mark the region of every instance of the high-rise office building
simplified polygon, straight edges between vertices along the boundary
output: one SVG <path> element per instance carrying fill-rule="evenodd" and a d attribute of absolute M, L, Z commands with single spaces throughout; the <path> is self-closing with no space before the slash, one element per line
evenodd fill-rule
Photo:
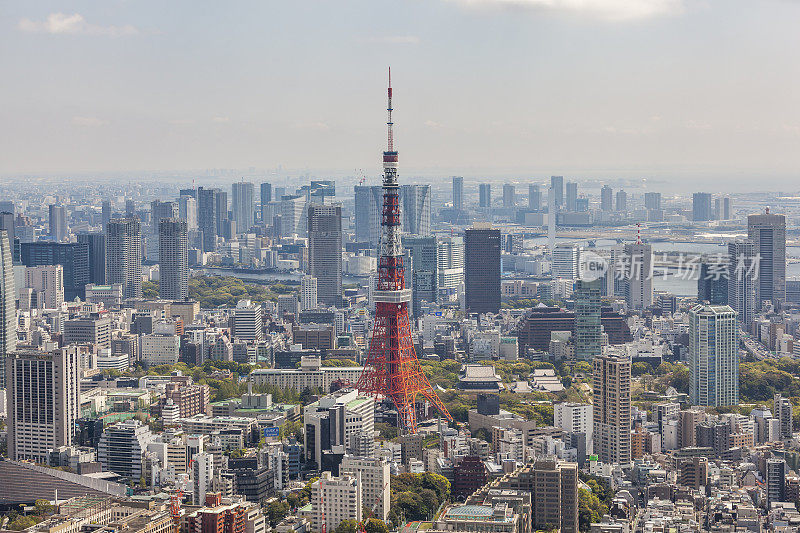
<path fill-rule="evenodd" d="M 108 224 L 106 247 L 106 276 L 109 283 L 122 283 L 124 298 L 140 298 L 142 294 L 142 260 L 141 229 L 139 220 L 135 218 L 123 218 L 121 219 L 114 219 Z"/>
<path fill-rule="evenodd" d="M 516 206 L 516 197 L 515 186 L 512 184 L 503 184 L 503 195 L 502 199 L 504 208 L 512 208 Z"/>
<path fill-rule="evenodd" d="M 73 243 L 31 242 L 29 243 L 21 243 L 20 247 L 22 264 L 28 267 L 60 264 L 63 268 L 65 300 L 72 301 L 77 297 L 85 300 L 85 286 L 89 281 L 89 246 L 83 242 Z"/>
<path fill-rule="evenodd" d="M 154 236 L 158 235 L 161 219 L 168 218 L 179 218 L 179 206 L 177 202 L 173 202 L 171 201 L 165 202 L 158 200 L 152 200 L 150 205 L 151 205 L 150 231 Z"/>
<path fill-rule="evenodd" d="M 354 214 L 355 222 L 355 238 L 356 242 L 368 242 L 371 246 L 375 247 L 379 244 L 380 236 L 380 213 L 382 208 L 383 194 L 383 190 L 382 186 L 354 186 L 355 202 L 355 210 Z"/>
<path fill-rule="evenodd" d="M 263 339 L 263 323 L 261 306 L 253 303 L 249 300 L 239 300 L 233 312 L 233 321 L 232 334 L 235 340 L 248 340 L 259 341 Z"/>
<path fill-rule="evenodd" d="M 5 387 L 5 359 L 8 354 L 15 350 L 17 339 L 16 301 L 17 295 L 13 270 L 11 245 L 6 231 L 0 230 L 0 389 Z"/>
<path fill-rule="evenodd" d="M 342 232 L 341 205 L 309 205 L 308 210 L 309 262 L 309 274 L 317 279 L 317 290 L 318 300 L 325 304 L 340 307 L 342 303 Z"/>
<path fill-rule="evenodd" d="M 580 267 L 580 248 L 577 244 L 561 243 L 555 246 L 552 256 L 552 264 L 551 268 L 553 277 L 563 279 L 574 280 L 578 278 Z"/>
<path fill-rule="evenodd" d="M 652 270 L 652 248 L 650 244 L 636 243 L 624 244 L 624 253 L 626 257 L 624 280 L 626 302 L 630 310 L 640 311 L 652 305 L 653 301 Z"/>
<path fill-rule="evenodd" d="M 563 533 L 579 533 L 579 501 L 578 492 L 579 480 L 577 463 L 563 461 L 551 456 L 538 457 L 533 466 L 534 488 L 531 495 L 534 509 L 533 516 L 533 526 L 536 531 L 554 528 Z"/>
<path fill-rule="evenodd" d="M 463 177 L 458 176 L 454 176 L 452 179 L 452 198 L 453 208 L 460 211 L 464 209 L 463 194 L 464 196 L 464 182 Z"/>
<path fill-rule="evenodd" d="M 4 211 L 0 211 L 0 231 L 5 231 L 12 249 L 12 260 L 14 264 L 18 264 L 20 261 L 20 247 L 18 242 L 15 242 L 16 238 L 15 219 L 13 212 Z"/>
<path fill-rule="evenodd" d="M 129 218 L 135 216 L 136 213 L 135 204 L 134 200 L 130 199 L 126 199 L 125 204 L 125 217 Z"/>
<path fill-rule="evenodd" d="M 755 257 L 755 246 L 753 242 L 749 240 L 736 240 L 728 244 L 728 265 L 727 276 L 728 296 L 727 303 L 736 313 L 739 321 L 745 329 L 749 329 L 753 321 L 755 311 L 757 274 L 756 270 L 757 264 Z"/>
<path fill-rule="evenodd" d="M 577 211 L 578 185 L 576 182 L 566 182 L 566 211 L 573 212 Z"/>
<path fill-rule="evenodd" d="M 77 235 L 77 242 L 86 244 L 88 255 L 88 283 L 104 285 L 106 281 L 106 260 L 105 256 L 106 250 L 105 237 L 105 233 L 82 233 Z"/>
<path fill-rule="evenodd" d="M 221 234 L 222 227 L 218 223 L 219 218 L 217 210 L 221 202 L 218 197 L 223 193 L 220 189 L 207 189 L 200 186 L 197 190 L 197 211 L 198 227 L 202 234 L 203 251 L 214 251 L 216 247 L 216 242 L 217 236 Z"/>
<path fill-rule="evenodd" d="M 6 358 L 6 389 L 8 405 L 8 457 L 13 460 L 28 460 L 40 463 L 47 463 L 49 450 L 61 446 L 70 446 L 79 414 L 80 402 L 79 394 L 80 362 L 77 346 L 71 346 L 48 352 L 43 352 L 26 349 L 9 353 Z"/>
<path fill-rule="evenodd" d="M 65 206 L 51 204 L 49 207 L 49 234 L 54 240 L 59 242 L 65 240 L 68 232 L 67 227 Z"/>
<path fill-rule="evenodd" d="M 195 197 L 186 195 L 181 195 L 178 200 L 179 211 L 178 218 L 187 222 L 187 227 L 188 231 L 194 231 L 198 229 L 197 210 L 197 201 Z"/>
<path fill-rule="evenodd" d="M 159 264 L 160 268 L 159 281 L 159 294 L 162 299 L 177 300 L 186 300 L 188 296 L 188 281 L 189 277 L 188 258 L 188 226 L 186 221 L 173 218 L 165 218 L 160 220 L 159 237 Z"/>
<path fill-rule="evenodd" d="M 693 221 L 708 221 L 712 219 L 712 195 L 709 193 L 703 193 L 699 192 L 693 194 Z"/>
<path fill-rule="evenodd" d="M 731 198 L 727 196 L 723 198 L 722 219 L 725 220 L 730 220 L 733 214 L 732 209 Z"/>
<path fill-rule="evenodd" d="M 600 192 L 601 199 L 600 206 L 602 211 L 611 211 L 613 203 L 613 191 L 611 187 L 605 184 L 601 189 L 601 194 Z"/>
<path fill-rule="evenodd" d="M 260 201 L 262 206 L 267 204 L 273 201 L 272 188 L 271 183 L 264 182 L 260 184 Z"/>
<path fill-rule="evenodd" d="M 63 268 L 61 265 L 42 265 L 44 266 L 28 267 L 25 268 L 25 287 L 32 289 L 41 295 L 42 299 L 37 302 L 41 307 L 48 309 L 58 309 L 64 301 Z"/>
<path fill-rule="evenodd" d="M 790 399 L 784 397 L 779 393 L 775 393 L 773 400 L 773 416 L 780 421 L 780 431 L 782 439 L 791 438 L 793 433 L 793 405 Z"/>
<path fill-rule="evenodd" d="M 536 211 L 541 210 L 542 206 L 542 201 L 540 186 L 535 184 L 529 184 L 528 199 L 528 206 L 529 210 Z"/>
<path fill-rule="evenodd" d="M 698 294 L 697 298 L 699 303 L 707 302 L 713 305 L 728 305 L 728 278 L 727 263 L 722 264 L 705 261 L 700 264 L 700 268 L 698 278 Z"/>
<path fill-rule="evenodd" d="M 785 460 L 779 457 L 773 457 L 766 460 L 766 486 L 767 508 L 773 503 L 786 501 L 786 480 L 787 466 Z"/>
<path fill-rule="evenodd" d="M 304 275 L 301 280 L 300 300 L 301 310 L 310 310 L 317 309 L 318 306 L 317 279 L 309 275 Z"/>
<path fill-rule="evenodd" d="M 349 475 L 359 480 L 362 488 L 362 498 L 365 505 L 374 507 L 374 517 L 380 520 L 387 520 L 390 509 L 390 465 L 383 459 L 345 455 L 340 466 L 340 474 Z"/>
<path fill-rule="evenodd" d="M 466 307 L 469 312 L 476 313 L 497 313 L 500 307 L 501 291 L 501 237 L 500 230 L 489 227 L 476 226 L 471 229 L 467 229 L 464 236 L 465 258 L 464 262 Z"/>
<path fill-rule="evenodd" d="M 585 361 L 591 361 L 597 356 L 601 354 L 602 344 L 601 305 L 601 279 L 591 281 L 583 280 L 576 280 L 573 296 L 575 301 L 575 329 L 574 333 L 575 359 Z"/>
<path fill-rule="evenodd" d="M 603 354 L 595 357 L 593 363 L 593 385 L 594 395 L 593 416 L 594 450 L 602 463 L 625 464 L 631 462 L 631 360 L 625 355 Z"/>
<path fill-rule="evenodd" d="M 232 184 L 232 218 L 236 223 L 238 233 L 247 233 L 255 222 L 255 199 L 254 184 L 250 182 L 236 182 Z"/>
<path fill-rule="evenodd" d="M 403 231 L 408 234 L 422 236 L 427 236 L 431 234 L 431 192 L 430 185 L 401 185 L 401 194 L 403 225 Z"/>
<path fill-rule="evenodd" d="M 112 211 L 111 202 L 108 200 L 103 200 L 101 207 L 101 230 L 104 231 L 108 223 L 111 219 Z"/>
<path fill-rule="evenodd" d="M 726 406 L 737 405 L 739 400 L 739 367 L 738 330 L 736 313 L 729 305 L 717 306 L 698 304 L 689 311 L 689 360 L 692 379 L 690 390 L 692 404 L 703 406 Z"/>
<path fill-rule="evenodd" d="M 644 192 L 644 198 L 645 208 L 649 210 L 661 210 L 661 193 L 657 192 Z"/>
<path fill-rule="evenodd" d="M 306 236 L 308 227 L 307 220 L 307 211 L 308 203 L 304 195 L 284 195 L 281 199 L 280 209 L 281 219 L 281 236 L 289 236 L 296 234 L 299 236 Z"/>
<path fill-rule="evenodd" d="M 786 283 L 786 221 L 784 215 L 776 214 L 770 214 L 768 208 L 765 214 L 748 215 L 748 238 L 753 242 L 758 260 L 758 271 L 756 283 L 756 307 L 760 309 L 765 301 L 777 305 L 785 301 Z"/>
<path fill-rule="evenodd" d="M 563 176 L 551 176 L 551 190 L 554 195 L 554 201 L 556 209 L 560 209 L 564 204 L 564 181 Z"/>
<path fill-rule="evenodd" d="M 412 308 L 414 316 L 420 316 L 422 302 L 436 302 L 438 294 L 437 249 L 436 237 L 405 237 L 402 241 L 406 254 L 411 257 L 411 268 Z M 409 270 L 407 267 L 406 273 L 408 277 Z M 409 281 L 407 276 L 406 281 Z"/>
<path fill-rule="evenodd" d="M 627 193 L 623 190 L 619 190 L 616 195 L 616 211 L 623 212 L 627 210 Z"/>
<path fill-rule="evenodd" d="M 457 294 L 458 287 L 464 282 L 464 238 L 461 236 L 444 236 L 437 239 L 437 260 L 438 280 L 437 284 L 440 294 L 444 293 L 445 298 L 448 299 Z"/>
<path fill-rule="evenodd" d="M 479 185 L 479 207 L 484 208 L 491 208 L 492 199 L 491 196 L 491 184 L 485 183 Z"/>

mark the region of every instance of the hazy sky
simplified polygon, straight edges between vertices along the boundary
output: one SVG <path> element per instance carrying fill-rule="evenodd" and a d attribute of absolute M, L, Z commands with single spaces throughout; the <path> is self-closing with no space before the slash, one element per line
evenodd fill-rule
<path fill-rule="evenodd" d="M 396 137 L 403 171 L 433 175 L 531 173 L 670 176 L 731 175 L 789 180 L 800 167 L 800 2 L 791 0 L 625 0 L 197 1 L 96 0 L 91 2 L 5 1 L 0 10 L 0 174 L 269 167 L 379 171 L 379 153 L 385 144 L 385 69 L 391 64 L 395 91 Z"/>

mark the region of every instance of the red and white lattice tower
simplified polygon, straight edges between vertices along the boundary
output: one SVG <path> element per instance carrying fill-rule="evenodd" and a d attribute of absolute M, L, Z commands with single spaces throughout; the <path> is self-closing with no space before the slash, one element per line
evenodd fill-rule
<path fill-rule="evenodd" d="M 399 187 L 397 178 L 398 152 L 394 150 L 393 139 L 391 74 L 389 70 L 388 105 L 388 148 L 383 154 L 383 196 L 381 248 L 376 286 L 374 291 L 375 321 L 367 359 L 357 385 L 359 391 L 390 399 L 396 407 L 398 414 L 398 426 L 413 434 L 417 429 L 415 402 L 417 396 L 421 394 L 437 407 L 440 413 L 449 420 L 453 419 L 425 377 L 415 353 L 409 320 L 408 305 L 411 300 L 411 290 L 405 287 L 403 253 L 400 232 L 401 217 L 399 199 Z"/>

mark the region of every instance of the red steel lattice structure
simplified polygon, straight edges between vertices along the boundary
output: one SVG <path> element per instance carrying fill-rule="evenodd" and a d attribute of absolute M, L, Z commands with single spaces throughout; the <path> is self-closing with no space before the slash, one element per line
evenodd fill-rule
<path fill-rule="evenodd" d="M 388 149 L 383 154 L 383 205 L 381 223 L 381 253 L 378 265 L 378 280 L 373 294 L 376 310 L 375 321 L 367 360 L 357 384 L 357 390 L 390 399 L 396 407 L 398 414 L 398 425 L 411 433 L 417 433 L 415 402 L 417 396 L 422 395 L 435 405 L 441 414 L 452 421 L 451 416 L 431 386 L 420 365 L 414 349 L 407 304 L 411 301 L 411 291 L 405 287 L 403 258 L 400 234 L 400 216 L 399 187 L 397 178 L 398 154 L 393 145 L 392 99 L 391 74 L 389 70 L 388 105 Z"/>

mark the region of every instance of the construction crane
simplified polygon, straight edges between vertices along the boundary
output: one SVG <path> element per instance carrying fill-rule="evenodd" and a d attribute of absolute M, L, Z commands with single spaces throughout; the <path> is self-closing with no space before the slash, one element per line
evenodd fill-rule
<path fill-rule="evenodd" d="M 180 487 L 170 496 L 170 501 L 169 506 L 173 521 L 174 533 L 180 533 L 181 504 L 184 492 Z"/>
<path fill-rule="evenodd" d="M 383 487 L 381 491 L 376 498 L 374 503 L 370 510 L 370 517 L 362 517 L 362 520 L 359 524 L 358 533 L 366 533 L 366 530 L 365 526 L 368 519 L 375 516 L 375 512 L 386 489 L 389 485 L 388 481 Z"/>

